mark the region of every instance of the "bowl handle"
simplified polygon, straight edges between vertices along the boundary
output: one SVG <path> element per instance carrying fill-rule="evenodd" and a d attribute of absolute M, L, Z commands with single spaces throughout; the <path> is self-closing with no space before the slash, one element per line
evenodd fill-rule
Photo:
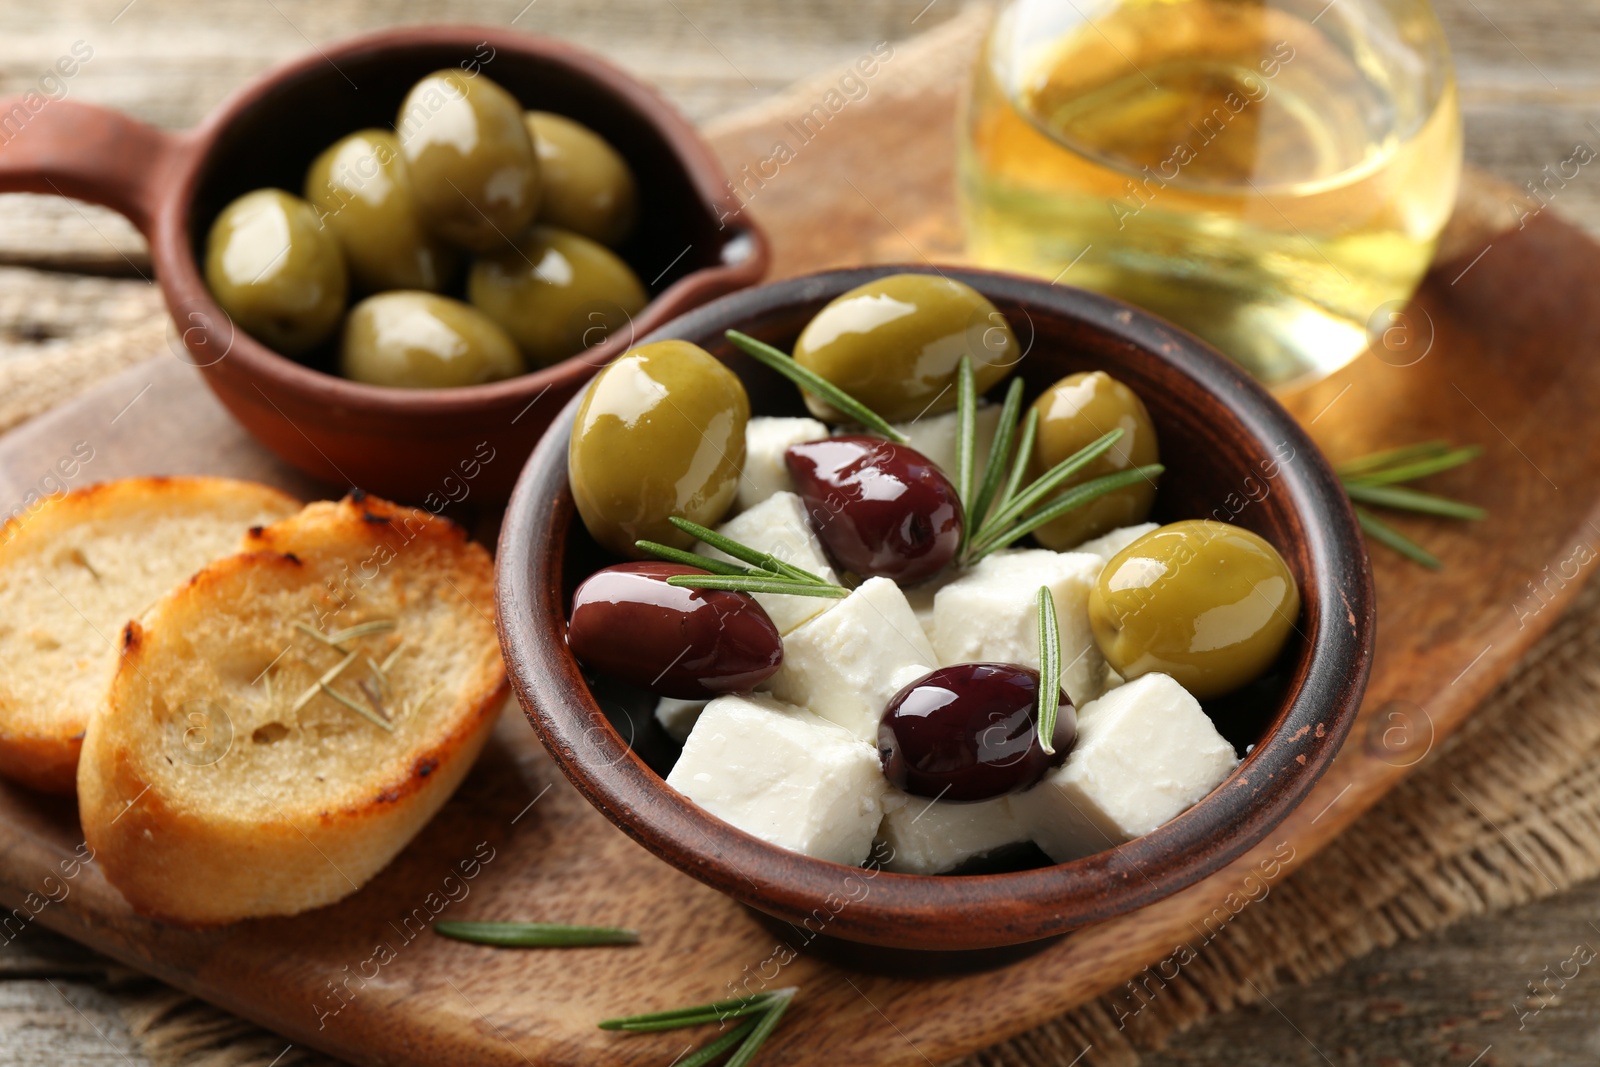
<path fill-rule="evenodd" d="M 45 193 L 71 197 L 105 205 L 124 215 L 147 237 L 161 199 L 169 188 L 168 171 L 186 140 L 109 109 L 72 101 L 44 98 L 36 94 L 0 100 L 0 191 Z"/>

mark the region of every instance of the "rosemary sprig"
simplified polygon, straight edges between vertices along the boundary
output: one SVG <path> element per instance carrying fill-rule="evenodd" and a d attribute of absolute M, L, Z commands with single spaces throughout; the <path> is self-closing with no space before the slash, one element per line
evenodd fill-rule
<path fill-rule="evenodd" d="M 1114 428 L 1023 487 L 1037 431 L 1037 411 L 1029 410 L 1013 453 L 1012 446 L 1020 404 L 1020 387 L 1014 382 L 1004 407 L 975 507 L 982 510 L 968 510 L 968 522 L 977 524 L 977 532 L 968 532 L 961 561 L 968 566 L 987 554 L 1007 546 L 1049 522 L 1105 494 L 1142 481 L 1152 481 L 1165 469 L 1157 463 L 1110 474 L 1061 490 L 1062 486 L 1111 449 L 1123 437 L 1123 429 Z M 1009 464 L 1009 476 L 991 505 L 987 499 Z M 976 428 L 962 425 L 963 436 Z"/>
<path fill-rule="evenodd" d="M 1354 510 L 1361 529 L 1369 536 L 1419 564 L 1433 570 L 1439 570 L 1442 565 L 1440 560 L 1403 534 L 1378 519 L 1367 510 L 1358 506 Z"/>
<path fill-rule="evenodd" d="M 748 1018 L 726 1034 L 698 1050 L 685 1059 L 676 1062 L 675 1067 L 702 1067 L 713 1062 L 727 1051 L 744 1042 L 762 1019 L 759 1017 Z"/>
<path fill-rule="evenodd" d="M 840 586 L 825 583 L 821 584 L 791 580 L 765 575 L 701 575 L 686 574 L 667 577 L 666 584 L 676 587 L 742 592 L 807 596 L 840 599 L 850 596 L 850 591 Z"/>
<path fill-rule="evenodd" d="M 636 547 L 659 558 L 713 572 L 707 575 L 688 574 L 669 577 L 666 583 L 677 587 L 834 598 L 846 598 L 850 591 L 806 570 L 787 563 L 770 554 L 759 551 L 700 525 L 678 517 L 669 519 L 679 529 L 690 534 L 706 544 L 750 565 L 731 564 L 649 540 L 635 541 Z"/>
<path fill-rule="evenodd" d="M 362 717 L 388 732 L 393 732 L 395 728 L 393 724 L 385 719 L 380 717 L 377 713 L 342 693 L 327 683 L 319 682 L 319 690 Z"/>
<path fill-rule="evenodd" d="M 301 693 L 289 710 L 290 715 L 296 714 L 322 691 L 322 687 L 332 683 L 357 658 L 358 652 L 352 651 L 340 662 L 320 676 L 318 680 Z"/>
<path fill-rule="evenodd" d="M 505 947 L 575 947 L 637 944 L 641 940 L 638 931 L 632 929 L 533 922 L 447 921 L 433 924 L 434 934 L 471 943 Z"/>
<path fill-rule="evenodd" d="M 637 540 L 636 547 L 665 561 L 697 567 L 721 575 L 748 575 L 756 573 L 749 568 L 734 563 L 730 563 L 649 540 Z"/>
<path fill-rule="evenodd" d="M 1367 485 L 1388 485 L 1412 481 L 1462 465 L 1480 456 L 1483 450 L 1481 446 L 1474 445 L 1456 449 L 1450 449 L 1411 460 L 1398 462 L 1376 469 L 1369 468 L 1353 473 L 1343 471 L 1345 482 Z"/>
<path fill-rule="evenodd" d="M 321 642 L 342 652 L 349 651 L 342 646 L 349 641 L 374 634 L 393 630 L 397 624 L 393 619 L 379 619 L 358 624 L 330 633 L 325 633 L 303 622 L 296 622 L 296 627 L 308 635 Z"/>
<path fill-rule="evenodd" d="M 1376 517 L 1361 504 L 1464 520 L 1481 520 L 1488 514 L 1483 508 L 1401 484 L 1453 469 L 1477 458 L 1483 452 L 1480 446 L 1453 447 L 1448 441 L 1436 440 L 1385 450 L 1341 464 L 1335 469 L 1345 490 L 1354 503 L 1358 524 L 1371 539 L 1396 551 L 1420 565 L 1437 570 L 1441 565 L 1440 560 L 1406 535 Z"/>
<path fill-rule="evenodd" d="M 1048 755 L 1054 755 L 1053 737 L 1059 709 L 1060 643 L 1057 617 L 1050 589 L 1041 585 L 1038 595 L 1039 623 L 1039 639 L 1041 658 L 1038 733 L 1042 749 Z"/>
<path fill-rule="evenodd" d="M 1144 481 L 1152 481 L 1165 470 L 1161 464 L 1152 464 L 1102 476 L 1064 491 L 1062 495 L 1008 529 L 998 532 L 968 555 L 977 558 L 1005 547 L 1049 522 L 1110 492 Z"/>
<path fill-rule="evenodd" d="M 906 444 L 908 439 L 885 420 L 837 386 L 797 363 L 791 356 L 768 344 L 736 330 L 727 330 L 724 336 L 743 352 L 786 377 L 804 390 L 812 393 L 855 422 L 896 443 Z"/>
<path fill-rule="evenodd" d="M 985 520 L 974 540 L 981 541 L 988 532 L 1003 528 L 1005 524 L 1019 517 L 1029 508 L 1043 499 L 1064 482 L 1112 448 L 1125 432 L 1120 428 L 1115 428 L 1059 463 L 1020 492 L 994 515 Z"/>
<path fill-rule="evenodd" d="M 705 527 L 674 515 L 669 520 L 674 526 L 732 557 L 750 565 L 759 570 L 794 581 L 824 586 L 833 584 L 816 575 L 787 563 L 769 554 L 753 549 Z"/>
<path fill-rule="evenodd" d="M 713 1041 L 678 1063 L 678 1067 L 703 1067 L 737 1045 L 737 1051 L 725 1062 L 724 1067 L 747 1067 L 779 1023 L 798 992 L 797 986 L 668 1011 L 604 1020 L 598 1026 L 604 1030 L 632 1032 L 654 1032 L 722 1022 L 735 1018 L 749 1017 L 731 1032 Z"/>
<path fill-rule="evenodd" d="M 1435 440 L 1377 452 L 1349 461 L 1336 467 L 1336 473 L 1345 478 L 1391 467 L 1418 459 L 1441 455 L 1451 450 L 1449 443 L 1442 440 Z"/>

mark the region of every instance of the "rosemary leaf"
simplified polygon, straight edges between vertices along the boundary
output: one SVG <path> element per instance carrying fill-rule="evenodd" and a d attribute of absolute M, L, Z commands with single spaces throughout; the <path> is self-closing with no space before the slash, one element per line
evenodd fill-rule
<path fill-rule="evenodd" d="M 433 924 L 434 933 L 448 938 L 479 944 L 507 947 L 572 947 L 638 944 L 641 938 L 635 929 L 528 922 L 446 921 Z"/>
<path fill-rule="evenodd" d="M 1458 467 L 1480 456 L 1483 450 L 1481 446 L 1471 445 L 1407 463 L 1402 463 L 1367 473 L 1342 477 L 1346 484 L 1377 485 L 1387 485 L 1415 480 Z"/>
<path fill-rule="evenodd" d="M 736 564 L 714 559 L 648 540 L 637 540 L 636 547 L 663 560 L 695 567 L 722 575 L 749 575 L 754 573 L 748 568 Z"/>
<path fill-rule="evenodd" d="M 381 695 L 379 691 L 379 686 L 368 680 L 363 679 L 356 682 L 357 687 L 366 699 L 368 706 L 381 718 L 386 722 L 392 721 L 389 714 L 382 704 Z"/>
<path fill-rule="evenodd" d="M 963 355 L 958 363 L 957 376 L 957 407 L 958 417 L 956 489 L 959 500 L 969 513 L 972 509 L 974 485 L 974 466 L 976 439 L 976 391 L 975 376 L 970 356 Z"/>
<path fill-rule="evenodd" d="M 397 624 L 393 619 L 378 619 L 354 625 L 327 635 L 327 639 L 336 646 L 355 639 L 393 630 Z"/>
<path fill-rule="evenodd" d="M 333 688 L 329 683 L 319 682 L 319 690 L 342 704 L 362 717 L 388 732 L 393 732 L 395 728 L 393 724 L 379 716 L 373 711 Z"/>
<path fill-rule="evenodd" d="M 980 525 L 999 491 L 1006 469 L 1020 414 L 1023 386 L 1021 378 L 1014 378 L 1008 390 L 998 421 L 995 435 L 979 488 L 967 514 L 968 526 Z"/>
<path fill-rule="evenodd" d="M 726 1063 L 723 1067 L 746 1067 L 754 1058 L 763 1044 L 776 1028 L 792 1002 L 797 990 L 793 988 L 773 994 L 773 1004 L 760 1019 L 739 1049 Z"/>
<path fill-rule="evenodd" d="M 356 658 L 359 653 L 352 651 L 339 663 L 327 671 L 313 684 L 300 694 L 290 709 L 289 714 L 293 715 L 304 707 L 321 692 L 323 687 L 335 680 Z"/>
<path fill-rule="evenodd" d="M 342 652 L 347 650 L 338 647 L 327 634 L 302 621 L 296 621 L 295 626 L 299 630 L 318 641 L 324 644 L 337 649 Z"/>
<path fill-rule="evenodd" d="M 1471 520 L 1482 520 L 1487 514 L 1484 508 L 1406 487 L 1345 483 L 1345 489 L 1352 500 L 1369 504 L 1446 517 Z"/>
<path fill-rule="evenodd" d="M 1381 521 L 1365 509 L 1358 506 L 1354 508 L 1360 527 L 1368 536 L 1398 552 L 1417 563 L 1435 571 L 1441 568 L 1439 559 L 1397 530 Z"/>
<path fill-rule="evenodd" d="M 987 534 L 982 542 L 972 545 L 964 561 L 969 565 L 991 552 L 1005 547 L 1043 525 L 1105 494 L 1160 475 L 1165 470 L 1161 464 L 1153 464 L 1107 475 L 1071 488 L 1044 508 L 1029 515 L 1013 527 Z"/>
<path fill-rule="evenodd" d="M 386 656 L 380 666 L 381 671 L 387 676 L 387 672 L 391 669 L 398 660 L 404 647 L 404 640 Z"/>
<path fill-rule="evenodd" d="M 1060 641 L 1058 623 L 1052 596 L 1048 586 L 1041 586 L 1038 595 L 1039 625 L 1039 641 L 1041 656 L 1039 714 L 1037 728 L 1041 746 L 1046 755 L 1054 755 L 1053 737 L 1059 709 L 1060 680 Z"/>
<path fill-rule="evenodd" d="M 1022 423 L 1021 435 L 1016 448 L 1009 477 L 1005 486 L 990 509 L 992 513 L 1001 511 L 1014 499 L 1022 485 L 1031 462 L 1038 422 L 1038 411 L 1030 408 Z"/>
<path fill-rule="evenodd" d="M 780 594 L 842 599 L 849 595 L 849 591 L 838 585 L 800 581 L 761 575 L 694 575 L 686 574 L 669 577 L 666 584 L 677 587 L 740 592 Z"/>
<path fill-rule="evenodd" d="M 393 630 L 396 624 L 394 620 L 373 620 L 330 633 L 325 633 L 304 622 L 296 622 L 296 627 L 309 636 L 341 652 L 349 651 L 344 646 L 345 642 L 374 634 Z"/>
<path fill-rule="evenodd" d="M 1436 440 L 1387 450 L 1354 459 L 1335 468 L 1337 474 L 1342 478 L 1353 476 L 1390 467 L 1397 464 L 1439 455 L 1450 451 L 1451 447 L 1448 441 Z"/>
<path fill-rule="evenodd" d="M 770 1008 L 777 997 L 791 997 L 799 990 L 795 986 L 774 991 L 752 994 L 686 1007 L 603 1020 L 597 1025 L 604 1030 L 634 1030 L 657 1023 L 676 1023 L 674 1026 L 657 1027 L 657 1029 L 670 1029 L 697 1024 L 701 1021 L 710 1021 L 746 1015 Z M 691 1018 L 696 1022 L 682 1022 Z"/>
<path fill-rule="evenodd" d="M 675 1062 L 674 1067 L 704 1067 L 714 1061 L 733 1047 L 742 1043 L 760 1022 L 759 1018 L 748 1018 L 731 1031 L 693 1053 L 686 1058 Z"/>
<path fill-rule="evenodd" d="M 369 655 L 363 655 L 364 660 L 370 668 L 382 691 L 386 693 L 392 692 L 387 676 L 382 666 Z"/>
<path fill-rule="evenodd" d="M 1059 463 L 1020 492 L 1002 508 L 983 523 L 974 541 L 981 542 L 1017 519 L 1036 503 L 1042 500 L 1068 479 L 1109 450 L 1123 435 L 1124 431 L 1119 427 L 1108 432 L 1090 444 Z"/>
<path fill-rule="evenodd" d="M 758 551 L 681 517 L 673 516 L 669 520 L 673 525 L 726 554 L 751 565 L 758 569 L 792 581 L 828 587 L 833 585 L 816 575 L 787 563 L 769 554 Z"/>
<path fill-rule="evenodd" d="M 725 337 L 744 353 L 786 377 L 804 390 L 811 392 L 854 421 L 895 443 L 906 444 L 908 439 L 885 420 L 837 386 L 811 371 L 801 366 L 789 355 L 774 347 L 736 330 L 727 330 Z"/>

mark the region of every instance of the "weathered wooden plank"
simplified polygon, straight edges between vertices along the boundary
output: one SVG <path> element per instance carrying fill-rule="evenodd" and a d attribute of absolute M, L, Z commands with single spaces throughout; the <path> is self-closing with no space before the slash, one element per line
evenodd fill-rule
<path fill-rule="evenodd" d="M 0 194 L 0 264 L 30 265 L 65 272 L 77 272 L 142 278 L 151 276 L 148 249 L 143 238 L 125 218 L 110 209 L 54 196 L 29 194 Z"/>
<path fill-rule="evenodd" d="M 58 349 L 113 331 L 127 331 L 163 314 L 159 289 L 151 282 L 45 272 L 11 267 L 0 267 L 0 360 Z"/>
<path fill-rule="evenodd" d="M 1238 1067 L 1319 1067 L 1369 1064 L 1420 1067 L 1563 1067 L 1594 1062 L 1600 1053 L 1594 1021 L 1600 1017 L 1600 937 L 1592 921 L 1600 912 L 1600 882 L 1509 913 L 1472 919 L 1437 936 L 1402 944 L 1354 961 L 1316 984 L 1274 992 L 1269 1003 L 1257 1003 L 1208 1021 L 1144 1060 L 1141 1067 L 1199 1067 L 1225 1063 Z"/>

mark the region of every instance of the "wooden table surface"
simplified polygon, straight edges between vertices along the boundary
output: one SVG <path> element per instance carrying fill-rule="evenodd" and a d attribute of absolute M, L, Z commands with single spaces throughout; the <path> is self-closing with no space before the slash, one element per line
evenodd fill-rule
<path fill-rule="evenodd" d="M 271 64 L 354 32 L 407 21 L 455 19 L 505 24 L 568 38 L 605 53 L 663 89 L 693 120 L 704 121 L 761 99 L 799 77 L 843 67 L 876 41 L 905 38 L 954 16 L 960 0 L 464 0 L 423 5 L 377 0 L 79 0 L 46 4 L 0 2 L 0 96 L 26 91 L 79 40 L 94 53 L 67 85 L 73 99 L 111 105 L 163 126 L 190 126 L 237 85 Z M 1200 1027 L 1146 1062 L 1153 1067 L 1225 1063 L 1241 1067 L 1311 1064 L 1565 1065 L 1600 1061 L 1600 981 L 1575 981 L 1527 1027 L 1519 1029 L 1512 1005 L 1522 1003 L 1528 978 L 1596 936 L 1588 920 L 1600 915 L 1600 882 L 1552 900 L 1456 927 L 1437 937 L 1371 955 L 1328 978 Z M 1591 58 L 1600 42 L 1600 3 L 1556 0 L 1438 0 L 1460 72 L 1469 161 L 1520 187 L 1569 158 L 1580 143 L 1600 153 L 1600 71 Z M 99 333 L 162 319 L 142 241 L 121 219 L 88 207 L 29 197 L 0 196 L 0 359 L 44 359 L 93 345 Z M 107 961 L 36 926 L 0 951 L 0 1067 L 70 1064 L 144 1066 L 116 1006 L 129 977 Z M 1600 172 L 1587 168 L 1554 192 L 1553 207 L 1600 235 Z"/>

